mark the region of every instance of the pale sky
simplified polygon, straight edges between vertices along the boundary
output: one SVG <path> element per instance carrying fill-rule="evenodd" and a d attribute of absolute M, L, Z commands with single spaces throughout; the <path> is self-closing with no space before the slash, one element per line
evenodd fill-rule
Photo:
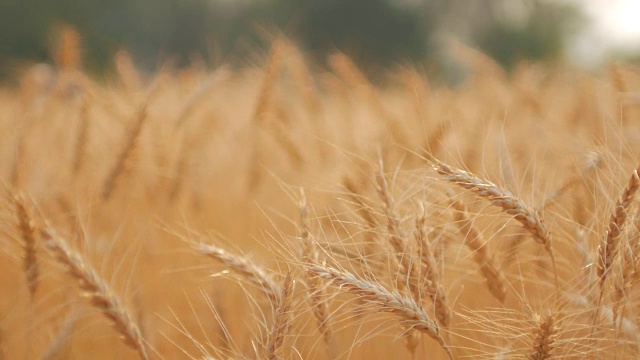
<path fill-rule="evenodd" d="M 597 64 L 607 60 L 608 54 L 614 51 L 640 52 L 640 0 L 572 0 L 583 5 L 591 21 L 589 27 L 576 41 L 572 49 L 572 55 L 578 62 L 588 66 Z"/>
<path fill-rule="evenodd" d="M 610 38 L 614 45 L 633 46 L 638 46 L 640 42 L 640 0 L 592 0 L 585 3 L 588 13 L 594 18 L 597 31 L 604 33 L 606 37 Z"/>

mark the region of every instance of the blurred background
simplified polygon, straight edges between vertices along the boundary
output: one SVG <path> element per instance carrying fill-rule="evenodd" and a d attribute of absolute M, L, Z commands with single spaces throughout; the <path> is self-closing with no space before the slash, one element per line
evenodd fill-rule
<path fill-rule="evenodd" d="M 77 29 L 84 69 L 95 74 L 104 74 L 112 71 L 114 54 L 125 49 L 131 54 L 136 64 L 146 70 L 151 71 L 166 62 L 181 66 L 197 63 L 212 66 L 225 62 L 236 64 L 251 64 L 276 35 L 283 34 L 295 41 L 313 60 L 322 63 L 326 55 L 336 50 L 344 51 L 366 67 L 373 68 L 408 62 L 447 65 L 441 51 L 447 39 L 454 38 L 482 50 L 508 69 L 520 60 L 575 63 L 580 66 L 594 68 L 612 59 L 640 60 L 640 1 L 633 0 L 385 0 L 55 0 L 1 0 L 0 5 L 0 76 L 5 78 L 21 67 L 36 62 L 51 62 L 55 56 L 56 42 L 65 29 Z"/>

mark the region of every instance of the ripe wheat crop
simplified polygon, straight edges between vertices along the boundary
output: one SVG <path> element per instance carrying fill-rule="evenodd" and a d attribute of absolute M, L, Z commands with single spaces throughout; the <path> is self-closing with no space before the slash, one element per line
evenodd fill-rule
<path fill-rule="evenodd" d="M 450 49 L 452 58 L 470 69 L 465 83 L 451 87 L 413 67 L 392 68 L 373 83 L 346 54 L 336 53 L 323 64 L 312 63 L 287 39 L 276 39 L 264 62 L 249 68 L 162 67 L 154 74 L 142 75 L 126 52 L 117 53 L 114 75 L 98 82 L 79 70 L 77 40 L 61 44 L 56 65 L 39 65 L 26 69 L 17 83 L 0 88 L 0 174 L 3 188 L 0 205 L 0 359 L 471 359 L 638 358 L 640 354 L 640 202 L 638 198 L 640 154 L 640 68 L 618 64 L 601 73 L 523 63 L 508 74 L 481 53 L 458 45 Z"/>

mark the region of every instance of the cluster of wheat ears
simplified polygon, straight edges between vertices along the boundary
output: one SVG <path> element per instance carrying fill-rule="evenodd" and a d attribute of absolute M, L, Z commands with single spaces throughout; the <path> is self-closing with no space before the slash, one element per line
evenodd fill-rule
<path fill-rule="evenodd" d="M 322 66 L 311 66 L 298 49 L 285 39 L 276 39 L 262 65 L 235 71 L 224 65 L 212 70 L 196 62 L 186 70 L 164 65 L 154 76 L 140 74 L 125 51 L 116 55 L 114 75 L 96 82 L 79 71 L 77 42 L 71 34 L 56 55 L 56 65 L 36 65 L 24 73 L 19 84 L 0 89 L 0 174 L 3 186 L 0 210 L 0 359 L 136 359 L 291 359 L 634 358 L 640 356 L 640 207 L 638 203 L 640 148 L 640 69 L 616 65 L 596 75 L 565 67 L 522 64 L 508 74 L 481 53 L 452 43 L 450 56 L 469 70 L 467 81 L 453 88 L 430 81 L 413 67 L 392 68 L 375 87 L 344 53 L 336 53 Z"/>

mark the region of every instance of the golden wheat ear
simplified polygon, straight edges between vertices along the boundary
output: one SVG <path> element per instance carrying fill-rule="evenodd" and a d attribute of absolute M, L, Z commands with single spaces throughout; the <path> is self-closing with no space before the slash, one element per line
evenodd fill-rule
<path fill-rule="evenodd" d="M 49 230 L 44 229 L 39 232 L 46 245 L 59 263 L 65 267 L 70 275 L 77 280 L 79 286 L 94 307 L 100 311 L 112 324 L 114 329 L 121 337 L 125 344 L 136 351 L 141 359 L 148 360 L 148 356 L 144 339 L 138 325 L 118 297 L 85 259 L 69 247 L 65 241 L 55 235 Z"/>
<path fill-rule="evenodd" d="M 274 322 L 268 334 L 265 349 L 265 359 L 272 360 L 276 360 L 281 358 L 280 355 L 285 338 L 288 334 L 291 326 L 292 318 L 291 314 L 292 310 L 292 304 L 295 281 L 291 272 L 288 272 L 285 278 L 282 287 L 282 292 L 278 294 L 277 305 L 274 318 Z"/>
<path fill-rule="evenodd" d="M 601 292 L 604 288 L 604 285 L 613 264 L 618 255 L 619 244 L 624 226 L 628 217 L 634 198 L 640 187 L 640 178 L 638 174 L 638 168 L 632 174 L 627 185 L 620 196 L 611 215 L 603 242 L 598 246 L 597 267 L 597 273 L 600 283 Z"/>
<path fill-rule="evenodd" d="M 91 105 L 89 96 L 85 95 L 81 100 L 79 111 L 79 123 L 75 140 L 72 164 L 72 174 L 77 175 L 86 166 L 88 145 L 89 145 L 89 136 L 91 124 Z"/>
<path fill-rule="evenodd" d="M 63 71 L 79 70 L 81 63 L 81 39 L 80 34 L 73 26 L 65 25 L 60 28 L 59 36 L 54 53 L 54 60 L 59 69 Z"/>
<path fill-rule="evenodd" d="M 281 286 L 274 279 L 275 275 L 270 271 L 261 267 L 249 259 L 238 255 L 233 254 L 217 246 L 209 244 L 194 244 L 193 247 L 197 252 L 210 258 L 222 264 L 238 274 L 257 287 L 271 302 L 276 302 L 281 292 Z"/>
<path fill-rule="evenodd" d="M 9 193 L 14 203 L 20 237 L 22 241 L 23 253 L 23 267 L 31 299 L 34 298 L 38 287 L 40 276 L 40 267 L 36 249 L 37 245 L 36 240 L 38 230 L 31 216 L 26 204 L 24 194 L 18 193 L 19 194 Z"/>
<path fill-rule="evenodd" d="M 109 172 L 103 184 L 102 191 L 102 197 L 105 202 L 109 200 L 126 170 L 139 144 L 142 131 L 148 119 L 148 107 L 154 95 L 160 86 L 157 80 L 150 87 L 143 102 L 138 109 L 133 123 L 127 134 L 124 144 L 114 165 Z"/>
<path fill-rule="evenodd" d="M 449 327 L 451 320 L 451 309 L 446 291 L 442 283 L 440 271 L 431 246 L 427 238 L 426 225 L 427 215 L 424 207 L 421 203 L 421 209 L 420 213 L 416 219 L 415 226 L 415 239 L 419 248 L 420 262 L 425 279 L 424 278 L 422 288 L 424 288 L 434 306 L 436 318 L 441 326 L 445 328 Z"/>
<path fill-rule="evenodd" d="M 543 317 L 537 316 L 536 326 L 533 331 L 533 340 L 527 359 L 532 360 L 544 360 L 552 358 L 558 329 L 557 328 L 553 314 L 549 314 Z"/>
<path fill-rule="evenodd" d="M 341 290 L 345 291 L 357 296 L 369 304 L 384 312 L 389 312 L 395 314 L 406 328 L 419 331 L 426 334 L 437 342 L 444 350 L 449 358 L 453 360 L 453 354 L 441 334 L 437 323 L 432 320 L 424 309 L 411 298 L 396 291 L 390 291 L 378 284 L 357 277 L 349 272 L 331 267 L 318 264 L 308 266 L 308 271 L 320 277 L 328 280 Z"/>
<path fill-rule="evenodd" d="M 535 242 L 541 244 L 550 256 L 554 274 L 556 290 L 559 286 L 558 281 L 558 276 L 554 252 L 552 242 L 552 236 L 540 212 L 526 205 L 524 201 L 514 195 L 510 192 L 485 179 L 483 179 L 467 171 L 453 167 L 433 158 L 433 166 L 435 171 L 439 174 L 447 181 L 472 192 L 478 197 L 487 200 L 493 205 L 500 208 L 506 213 L 510 215 L 524 227 L 530 234 Z"/>
<path fill-rule="evenodd" d="M 330 351 L 331 344 L 332 332 L 329 320 L 329 309 L 326 300 L 324 299 L 325 293 L 323 283 L 316 277 L 310 275 L 306 271 L 304 279 L 307 286 L 307 292 L 309 296 L 309 301 L 317 324 L 318 330 L 322 335 L 326 345 Z M 302 188 L 300 192 L 299 211 L 300 215 L 299 226 L 299 235 L 301 251 L 301 259 L 304 265 L 318 262 L 318 251 L 316 243 L 311 234 L 307 200 L 304 190 Z"/>
<path fill-rule="evenodd" d="M 450 197 L 453 206 L 456 210 L 454 218 L 458 225 L 465 244 L 473 254 L 474 259 L 478 266 L 481 274 L 485 279 L 487 287 L 491 293 L 500 303 L 504 303 L 506 295 L 506 281 L 505 276 L 495 263 L 482 236 L 473 225 L 472 220 L 468 218 L 466 206 L 461 200 Z"/>
<path fill-rule="evenodd" d="M 420 288 L 417 277 L 418 273 L 415 263 L 412 258 L 413 250 L 413 246 L 408 240 L 401 226 L 400 217 L 396 209 L 396 205 L 383 169 L 382 159 L 376 170 L 376 182 L 378 195 L 382 202 L 384 214 L 387 220 L 387 239 L 393 254 L 391 258 L 394 266 L 398 273 L 396 284 L 397 288 L 402 292 L 408 285 L 409 291 L 415 300 L 419 302 L 420 296 Z"/>

